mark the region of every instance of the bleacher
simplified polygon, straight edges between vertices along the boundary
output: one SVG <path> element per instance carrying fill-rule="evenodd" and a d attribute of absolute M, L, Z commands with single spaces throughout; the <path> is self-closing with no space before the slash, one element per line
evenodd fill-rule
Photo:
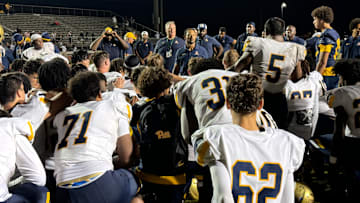
<path fill-rule="evenodd" d="M 128 31 L 145 30 L 154 35 L 155 31 L 148 27 L 135 22 L 129 26 L 123 23 L 124 19 L 125 18 L 111 11 L 88 9 L 72 8 L 56 7 L 13 4 L 13 9 L 10 15 L 5 14 L 0 14 L 0 23 L 5 29 L 7 39 L 11 39 L 11 34 L 17 29 L 21 29 L 22 33 L 27 32 L 32 32 L 41 33 L 47 31 L 49 34 L 56 33 L 56 42 L 62 42 L 66 47 L 70 48 L 74 46 L 78 47 L 88 47 L 93 40 L 101 34 L 105 27 L 110 26 L 115 26 L 112 17 L 116 16 L 118 20 L 117 26 L 119 35 L 122 36 Z M 71 35 L 72 41 L 70 42 L 68 33 L 71 31 Z M 80 36 L 82 32 L 83 37 Z"/>
<path fill-rule="evenodd" d="M 74 45 L 78 47 L 82 47 L 89 46 L 92 40 L 92 33 L 95 37 L 99 36 L 106 26 L 113 26 L 112 18 L 108 17 L 80 16 L 65 16 L 46 14 L 24 14 L 4 15 L 0 15 L 0 21 L 3 26 L 11 30 L 21 29 L 22 32 L 34 32 L 41 33 L 46 31 L 50 33 L 56 33 L 57 41 L 62 41 L 68 48 Z M 70 45 L 68 33 L 71 30 L 72 42 Z M 84 35 L 88 32 L 88 37 L 81 38 L 80 35 L 81 31 Z M 8 37 L 12 37 L 10 32 Z"/>

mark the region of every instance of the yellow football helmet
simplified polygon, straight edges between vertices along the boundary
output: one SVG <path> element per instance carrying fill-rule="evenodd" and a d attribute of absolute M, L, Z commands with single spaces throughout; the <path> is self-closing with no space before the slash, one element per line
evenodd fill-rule
<path fill-rule="evenodd" d="M 0 26 L 0 44 L 4 39 L 4 30 L 1 24 Z"/>
<path fill-rule="evenodd" d="M 314 196 L 312 191 L 309 187 L 302 183 L 296 182 L 295 189 L 295 202 L 298 203 L 314 203 Z"/>

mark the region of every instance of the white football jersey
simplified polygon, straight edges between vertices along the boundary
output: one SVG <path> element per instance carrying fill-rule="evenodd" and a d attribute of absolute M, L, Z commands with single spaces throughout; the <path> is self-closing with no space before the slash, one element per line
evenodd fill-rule
<path fill-rule="evenodd" d="M 31 123 L 33 127 L 33 130 L 36 131 L 42 123 L 49 111 L 49 103 L 46 102 L 45 99 L 46 92 L 39 90 L 34 95 L 30 97 L 27 103 L 23 104 L 19 104 L 15 106 L 11 112 L 12 117 L 20 117 L 25 119 L 30 120 Z M 33 142 L 34 137 L 32 137 L 30 141 Z"/>
<path fill-rule="evenodd" d="M 347 122 L 347 126 L 350 130 L 350 133 L 345 135 L 346 136 L 351 137 L 360 138 L 360 83 L 355 84 L 357 85 L 349 86 L 345 86 L 332 90 L 329 97 L 329 106 L 334 108 L 342 106 L 344 109 L 348 117 Z"/>
<path fill-rule="evenodd" d="M 319 101 L 319 97 L 321 88 L 316 75 L 320 75 L 321 76 L 319 72 L 313 70 L 307 78 L 303 78 L 296 82 L 289 80 L 285 87 L 285 94 L 286 96 L 289 114 L 289 123 L 288 130 L 298 136 L 303 138 L 307 140 L 311 138 L 315 130 L 318 117 Z"/>
<path fill-rule="evenodd" d="M 0 203 L 5 201 L 12 196 L 11 195 L 8 190 L 8 184 L 15 171 L 15 167 L 16 165 L 21 174 L 24 178 L 26 182 L 30 182 L 39 185 L 44 186 L 46 178 L 45 171 L 40 160 L 40 159 L 34 149 L 28 141 L 27 138 L 32 137 L 34 133 L 33 128 L 28 120 L 21 118 L 0 118 L 0 136 L 1 134 L 0 150 Z"/>
<path fill-rule="evenodd" d="M 285 131 L 277 129 L 267 128 L 262 132 L 258 131 L 249 131 L 237 125 L 231 124 L 213 126 L 199 130 L 192 135 L 192 142 L 195 147 L 196 151 L 197 162 L 202 166 L 212 164 L 216 161 L 222 162 L 227 170 L 229 177 L 222 177 L 229 179 L 231 189 L 233 194 L 234 202 L 252 202 L 265 202 L 290 203 L 294 202 L 294 187 L 295 183 L 293 174 L 301 165 L 305 148 L 305 144 L 303 140 Z"/>
<path fill-rule="evenodd" d="M 251 73 L 252 72 L 262 77 L 264 90 L 271 93 L 281 93 L 294 69 L 295 69 L 297 62 L 305 59 L 306 51 L 306 47 L 290 42 L 281 42 L 271 39 L 266 38 L 254 37 L 249 36 L 246 40 L 244 47 L 246 46 L 243 54 L 241 58 L 246 57 L 250 54 L 253 58 L 251 69 Z"/>
<path fill-rule="evenodd" d="M 174 90 L 175 100 L 178 107 L 182 109 L 181 118 L 181 123 L 182 133 L 186 141 L 189 136 L 188 125 L 188 120 L 186 113 L 184 112 L 186 108 L 193 108 L 185 106 L 188 100 L 191 103 L 194 109 L 199 128 L 200 128 L 216 124 L 232 123 L 232 119 L 230 111 L 225 107 L 226 89 L 227 83 L 231 77 L 238 74 L 238 73 L 222 70 L 211 69 L 190 77 L 176 84 Z"/>
<path fill-rule="evenodd" d="M 132 118 L 133 113 L 132 112 L 132 106 L 127 102 L 125 93 L 126 94 L 128 94 L 130 96 L 134 94 L 136 95 L 137 94 L 133 91 L 125 89 L 114 88 L 113 91 L 109 91 L 104 93 L 102 93 L 102 96 L 103 100 L 112 100 L 118 106 L 118 110 L 127 118 L 128 118 L 128 122 L 130 122 Z"/>
<path fill-rule="evenodd" d="M 112 155 L 116 147 L 117 138 L 124 135 L 129 134 L 129 127 L 128 118 L 123 115 L 123 106 L 110 100 L 105 100 L 101 101 L 91 101 L 83 103 L 79 103 L 73 106 L 67 108 L 56 116 L 54 120 L 54 125 L 57 129 L 58 133 L 58 142 L 56 146 L 54 154 L 55 160 L 55 175 L 57 184 L 96 173 L 113 169 L 112 159 Z"/>

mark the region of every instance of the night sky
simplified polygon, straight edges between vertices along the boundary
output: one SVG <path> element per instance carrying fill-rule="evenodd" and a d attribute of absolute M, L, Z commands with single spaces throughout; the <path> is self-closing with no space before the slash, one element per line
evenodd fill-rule
<path fill-rule="evenodd" d="M 203 22 L 208 25 L 208 32 L 211 36 L 217 34 L 218 29 L 221 25 L 227 27 L 228 32 L 231 36 L 236 37 L 245 30 L 246 21 L 254 21 L 257 26 L 256 33 L 261 34 L 264 22 L 270 17 L 276 16 L 281 17 L 281 9 L 280 5 L 283 0 L 270 0 L 266 1 L 246 0 L 221 0 L 216 1 L 212 0 L 183 0 L 179 1 L 171 0 L 164 0 L 164 15 L 165 21 L 170 20 L 175 20 L 178 28 L 178 36 L 182 36 L 183 30 L 187 27 L 196 27 L 198 23 Z M 325 5 L 332 7 L 335 14 L 335 19 L 332 25 L 339 33 L 342 36 L 349 33 L 348 28 L 350 20 L 359 16 L 360 1 L 356 0 L 337 0 L 319 1 L 305 0 L 299 1 L 290 0 L 286 1 L 287 7 L 284 11 L 284 19 L 287 24 L 294 24 L 297 28 L 298 35 L 313 31 L 311 11 L 318 6 Z M 138 22 L 146 25 L 152 28 L 152 0 L 103 0 L 99 1 L 89 0 L 54 0 L 50 1 L 38 0 L 14 0 L 9 3 L 17 3 L 71 7 L 101 9 L 112 10 L 123 16 L 133 16 Z"/>

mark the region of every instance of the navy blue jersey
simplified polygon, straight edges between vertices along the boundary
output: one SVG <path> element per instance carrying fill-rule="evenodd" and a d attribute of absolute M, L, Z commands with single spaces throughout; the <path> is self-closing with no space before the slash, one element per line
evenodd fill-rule
<path fill-rule="evenodd" d="M 197 43 L 198 41 L 198 44 L 205 48 L 207 50 L 208 56 L 210 59 L 213 55 L 213 51 L 214 53 L 213 48 L 215 47 L 219 48 L 221 45 L 216 39 L 210 36 L 206 35 L 205 34 L 204 38 L 199 37 Z"/>
<path fill-rule="evenodd" d="M 333 67 L 335 64 L 337 56 L 339 52 L 340 46 L 340 37 L 338 33 L 333 29 L 326 29 L 321 35 L 319 40 L 316 43 L 316 63 L 318 63 L 320 54 L 320 52 L 326 52 L 330 53 L 327 63 L 325 71 L 323 73 L 324 76 L 333 76 L 337 75 L 333 72 Z"/>
<path fill-rule="evenodd" d="M 178 64 L 180 68 L 179 74 L 182 75 L 187 75 L 188 61 L 193 57 L 208 58 L 208 56 L 207 52 L 205 48 L 199 45 L 196 45 L 194 49 L 191 51 L 190 51 L 185 47 L 179 49 L 176 54 L 176 64 Z"/>
<path fill-rule="evenodd" d="M 360 37 L 354 38 L 351 35 L 348 39 L 343 42 L 342 49 L 342 58 L 360 58 Z"/>
<path fill-rule="evenodd" d="M 175 55 L 178 50 L 179 49 L 185 46 L 185 41 L 181 38 L 176 36 L 174 39 L 170 40 L 166 37 L 159 40 L 156 45 L 155 48 L 154 52 L 159 54 L 164 57 L 165 63 L 165 68 L 172 72 L 173 67 L 175 63 Z"/>

